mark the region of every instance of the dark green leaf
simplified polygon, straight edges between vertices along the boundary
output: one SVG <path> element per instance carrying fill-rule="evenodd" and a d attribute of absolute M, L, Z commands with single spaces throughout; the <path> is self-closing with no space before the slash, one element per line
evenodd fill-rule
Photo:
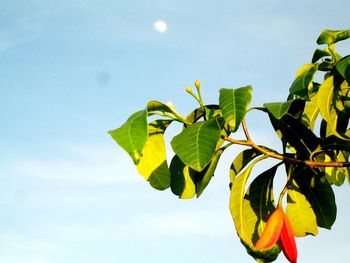
<path fill-rule="evenodd" d="M 193 169 L 197 171 L 202 171 L 207 165 L 211 160 L 214 154 L 219 138 L 220 140 L 221 128 L 217 119 L 211 119 L 207 121 L 198 122 L 189 126 L 185 129 L 178 135 L 173 138 L 171 142 L 171 145 L 174 151 L 185 164 L 190 166 Z"/>
<path fill-rule="evenodd" d="M 280 120 L 276 120 L 270 114 L 270 119 L 273 126 L 278 134 L 282 135 L 282 140 L 287 143 L 295 149 L 297 155 L 302 159 L 309 159 L 311 154 L 316 150 L 319 144 L 319 140 L 317 136 L 313 132 L 292 116 L 286 113 Z"/>
<path fill-rule="evenodd" d="M 324 176 L 320 173 L 307 167 L 304 167 L 297 170 L 294 176 L 296 182 L 301 192 L 307 199 L 310 203 L 315 213 L 317 221 L 318 226 L 325 228 L 330 229 L 334 222 L 336 218 L 336 214 L 337 210 L 335 201 L 335 197 L 332 188 Z"/>
<path fill-rule="evenodd" d="M 187 199 L 192 198 L 195 196 L 196 192 L 195 179 L 193 178 L 193 174 L 190 172 L 191 168 L 187 165 L 183 163 L 177 155 L 175 155 L 172 160 L 170 165 L 171 181 L 171 191 L 182 199 Z"/>
<path fill-rule="evenodd" d="M 202 172 L 197 172 L 196 189 L 197 193 L 197 197 L 199 197 L 202 193 L 209 183 L 211 179 L 214 175 L 215 170 L 217 166 L 219 160 L 224 150 L 222 149 L 218 149 L 220 150 L 216 151 L 211 161 L 207 166 Z"/>
<path fill-rule="evenodd" d="M 305 104 L 305 101 L 300 99 L 296 99 L 292 100 L 289 100 L 285 102 L 267 103 L 264 104 L 264 106 L 270 114 L 272 114 L 274 118 L 278 120 L 282 118 L 285 114 L 297 111 L 302 112 L 303 109 Z"/>
<path fill-rule="evenodd" d="M 139 163 L 141 157 L 141 153 L 146 143 L 148 137 L 147 110 L 141 110 L 131 115 L 125 123 L 119 128 L 115 130 L 109 131 L 109 133 L 112 137 L 130 156 L 133 160 L 135 164 Z"/>
<path fill-rule="evenodd" d="M 350 83 L 350 56 L 346 56 L 339 61 L 336 66 L 337 71 L 341 74 L 343 78 L 347 80 L 348 83 Z"/>
<path fill-rule="evenodd" d="M 325 50 L 316 49 L 313 56 L 312 61 L 312 63 L 316 63 L 319 59 L 326 57 L 330 57 L 331 55 L 330 53 Z"/>
<path fill-rule="evenodd" d="M 250 86 L 240 88 L 236 89 L 220 89 L 219 103 L 223 116 L 225 120 L 228 124 L 230 128 L 230 131 L 235 132 L 238 128 L 242 121 L 246 113 L 249 104 L 251 100 L 252 87 Z"/>
<path fill-rule="evenodd" d="M 324 30 L 318 38 L 317 40 L 317 44 L 332 44 L 342 40 L 344 40 L 350 37 L 350 30 Z"/>

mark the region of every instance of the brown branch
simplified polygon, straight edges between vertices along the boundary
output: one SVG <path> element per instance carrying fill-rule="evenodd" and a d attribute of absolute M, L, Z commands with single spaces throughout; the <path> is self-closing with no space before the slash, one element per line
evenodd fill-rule
<path fill-rule="evenodd" d="M 248 146 L 262 153 L 263 155 L 289 163 L 294 164 L 300 164 L 309 167 L 350 167 L 350 162 L 323 162 L 308 160 L 303 160 L 292 158 L 289 157 L 284 155 L 270 150 L 264 147 L 260 146 L 256 144 L 251 140 L 249 136 L 250 135 L 246 133 L 246 137 L 250 139 L 245 140 L 238 140 L 231 138 L 227 137 L 223 137 L 223 139 L 234 144 L 246 146 Z M 247 126 L 243 125 L 244 129 L 246 132 L 246 127 Z"/>

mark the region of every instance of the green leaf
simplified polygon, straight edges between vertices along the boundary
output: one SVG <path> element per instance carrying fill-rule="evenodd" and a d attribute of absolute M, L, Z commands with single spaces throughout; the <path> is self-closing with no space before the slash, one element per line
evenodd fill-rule
<path fill-rule="evenodd" d="M 327 52 L 327 50 L 324 50 L 316 49 L 312 58 L 312 63 L 316 63 L 319 59 L 326 57 L 329 57 L 333 55 L 329 53 L 331 52 Z"/>
<path fill-rule="evenodd" d="M 255 213 L 250 215 L 246 214 L 246 217 L 251 219 L 256 218 L 258 228 L 256 229 L 252 239 L 254 244 L 256 243 L 263 231 L 265 224 L 272 212 L 276 211 L 276 207 L 274 202 L 273 185 L 273 180 L 277 170 L 279 163 L 271 168 L 262 173 L 254 179 L 248 188 L 245 194 L 243 202 L 247 202 L 244 204 L 253 210 L 247 209 L 248 210 L 243 209 L 249 213 L 253 212 Z"/>
<path fill-rule="evenodd" d="M 173 110 L 167 105 L 155 100 L 154 100 L 147 102 L 146 108 L 148 112 L 149 115 L 152 115 L 156 113 L 173 113 Z"/>
<path fill-rule="evenodd" d="M 220 158 L 224 150 L 220 149 L 216 151 L 210 163 L 206 166 L 204 170 L 200 172 L 195 171 L 187 165 L 183 163 L 177 155 L 175 155 L 171 162 L 170 166 L 171 176 L 171 188 L 173 193 L 177 195 L 182 199 L 186 199 L 194 197 L 197 193 L 197 198 L 201 195 L 213 176 L 217 165 Z"/>
<path fill-rule="evenodd" d="M 312 87 L 312 81 L 316 72 L 318 68 L 318 64 L 307 64 L 303 66 L 298 70 L 296 77 L 291 86 L 289 90 L 291 94 L 294 94 L 302 98 L 307 99 L 308 99 L 308 95 L 309 91 Z"/>
<path fill-rule="evenodd" d="M 219 103 L 223 116 L 225 120 L 228 124 L 230 128 L 230 131 L 235 132 L 238 128 L 242 121 L 246 113 L 247 109 L 252 97 L 251 92 L 252 94 L 252 87 L 250 86 L 240 88 L 236 89 L 220 89 Z"/>
<path fill-rule="evenodd" d="M 317 103 L 317 97 L 318 96 L 314 95 L 310 97 L 310 101 L 307 101 L 305 105 L 302 117 L 302 123 L 311 130 L 312 130 L 313 132 L 316 119 L 319 113 L 319 109 Z"/>
<path fill-rule="evenodd" d="M 278 120 L 282 118 L 285 114 L 290 113 L 291 113 L 292 108 L 294 108 L 299 111 L 302 111 L 303 107 L 304 109 L 305 101 L 300 99 L 299 99 L 295 99 L 293 100 L 289 100 L 285 102 L 267 103 L 266 103 L 263 105 L 267 110 L 270 114 L 272 114 L 274 118 Z"/>
<path fill-rule="evenodd" d="M 332 44 L 342 40 L 344 40 L 350 37 L 350 30 L 324 30 L 318 38 L 317 40 L 317 44 Z"/>
<path fill-rule="evenodd" d="M 262 154 L 254 149 L 247 149 L 245 150 L 244 150 L 238 154 L 231 165 L 230 170 L 230 180 L 231 184 L 233 183 L 236 177 L 244 168 L 244 167 L 256 157 Z"/>
<path fill-rule="evenodd" d="M 156 189 L 160 190 L 164 190 L 170 186 L 170 174 L 167 163 L 166 156 L 166 152 L 164 140 L 164 132 L 171 122 L 171 120 L 157 120 L 149 124 L 149 136 L 145 145 L 142 151 L 142 154 L 139 162 L 137 165 L 137 169 L 140 174 Z"/>
<path fill-rule="evenodd" d="M 224 150 L 222 149 L 220 149 L 216 151 L 211 161 L 203 171 L 199 173 L 200 172 L 197 172 L 196 189 L 197 193 L 197 197 L 199 197 L 202 193 L 209 183 L 211 179 L 214 175 L 215 170 L 217 166 L 219 160 Z"/>
<path fill-rule="evenodd" d="M 319 144 L 319 140 L 317 136 L 309 129 L 305 126 L 299 121 L 289 114 L 286 114 L 278 121 L 270 115 L 270 119 L 273 126 L 278 134 L 282 136 L 282 140 L 287 143 L 295 149 L 297 155 L 302 159 L 308 159 L 311 155 L 317 148 Z"/>
<path fill-rule="evenodd" d="M 197 171 L 202 171 L 207 165 L 211 160 L 214 154 L 218 140 L 220 139 L 221 129 L 217 119 L 211 119 L 209 120 L 195 123 L 186 128 L 178 135 L 173 138 L 171 142 L 171 145 L 174 151 L 185 164 L 190 166 L 193 169 Z"/>
<path fill-rule="evenodd" d="M 341 74 L 343 78 L 347 80 L 348 83 L 350 83 L 350 56 L 346 56 L 339 61 L 336 66 L 337 71 Z"/>
<path fill-rule="evenodd" d="M 293 180 L 293 185 L 288 189 L 287 196 L 287 201 L 286 214 L 292 226 L 293 232 L 296 237 L 303 237 L 310 234 L 311 235 L 316 236 L 318 232 L 318 228 L 315 214 L 312 208 L 310 203 L 305 196 L 300 190 L 297 184 Z"/>
<path fill-rule="evenodd" d="M 192 198 L 195 196 L 196 192 L 196 188 L 194 180 L 190 171 L 191 169 L 188 165 L 184 164 L 177 155 L 175 155 L 172 160 L 170 165 L 171 181 L 171 191 L 182 199 L 187 199 Z"/>
<path fill-rule="evenodd" d="M 317 104 L 320 111 L 320 113 L 323 119 L 327 122 L 327 126 L 329 129 L 331 134 L 333 134 L 341 138 L 345 138 L 337 132 L 337 123 L 338 115 L 335 110 L 333 104 L 334 84 L 333 86 L 334 76 L 329 76 L 329 77 L 325 79 L 323 83 L 321 85 L 317 95 Z"/>
<path fill-rule="evenodd" d="M 349 168 L 347 167 L 326 167 L 325 170 L 325 177 L 329 183 L 337 186 L 341 186 L 344 182 L 345 178 L 349 176 Z M 331 161 L 335 159 L 339 162 L 345 162 L 347 161 L 346 157 L 342 151 L 337 152 L 339 153 L 333 153 L 334 157 L 330 158 L 327 154 L 325 160 L 326 161 Z"/>
<path fill-rule="evenodd" d="M 334 222 L 336 218 L 337 208 L 336 209 L 335 197 L 332 188 L 326 179 L 322 174 L 315 171 L 309 168 L 304 167 L 299 169 L 296 173 L 294 177 L 297 184 L 301 192 L 307 199 L 309 201 L 316 216 L 317 223 L 319 227 L 330 229 Z"/>
<path fill-rule="evenodd" d="M 240 174 L 234 181 L 232 185 L 230 197 L 230 209 L 237 233 L 248 252 L 250 254 L 257 259 L 262 259 L 267 261 L 271 261 L 275 260 L 280 252 L 278 245 L 274 245 L 272 248 L 265 250 L 259 250 L 255 249 L 254 244 L 258 236 L 258 227 L 260 223 L 257 215 L 251 205 L 251 201 L 245 198 L 245 186 L 253 168 L 258 162 L 266 158 L 265 155 L 256 159 L 249 165 L 247 169 Z M 249 199 L 253 200 L 253 204 L 257 205 L 260 202 L 264 203 L 260 198 L 255 195 L 252 190 L 246 197 L 250 195 Z M 258 189 L 258 183 L 263 181 L 266 186 L 269 185 L 269 179 L 261 177 L 253 184 L 252 188 Z M 271 189 L 266 189 L 266 193 L 262 193 L 262 197 L 268 198 L 271 202 Z M 271 180 L 272 173 L 270 171 L 270 176 L 265 176 Z M 256 205 L 255 210 L 260 210 Z M 265 202 L 269 203 L 266 199 Z"/>
<path fill-rule="evenodd" d="M 139 163 L 141 157 L 141 153 L 146 143 L 148 137 L 147 110 L 141 110 L 131 115 L 123 125 L 119 128 L 115 130 L 109 131 L 109 133 L 112 137 L 130 156 L 135 164 Z"/>

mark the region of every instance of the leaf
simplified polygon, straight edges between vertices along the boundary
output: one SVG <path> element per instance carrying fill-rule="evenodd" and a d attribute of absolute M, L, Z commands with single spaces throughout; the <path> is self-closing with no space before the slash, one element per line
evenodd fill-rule
<path fill-rule="evenodd" d="M 252 87 L 250 86 L 240 88 L 236 89 L 220 89 L 219 103 L 223 116 L 225 120 L 228 124 L 230 128 L 230 131 L 235 132 L 238 128 L 242 121 L 246 113 L 247 109 L 252 97 L 251 92 L 252 94 Z"/>
<path fill-rule="evenodd" d="M 324 30 L 318 38 L 317 40 L 317 44 L 332 44 L 342 40 L 344 40 L 350 37 L 350 30 Z"/>
<path fill-rule="evenodd" d="M 322 58 L 331 56 L 331 54 L 325 50 L 316 49 L 312 58 L 312 63 L 316 63 L 318 60 Z"/>
<path fill-rule="evenodd" d="M 231 165 L 230 170 L 230 179 L 231 183 L 233 183 L 237 175 L 238 174 L 239 174 L 244 167 L 256 157 L 262 154 L 254 149 L 246 149 L 238 154 Z"/>
<path fill-rule="evenodd" d="M 211 104 L 209 105 L 205 105 L 204 108 L 207 114 L 206 114 L 208 118 L 209 119 L 219 117 L 221 117 L 221 113 L 219 105 Z M 191 112 L 186 118 L 186 121 L 192 123 L 193 123 L 197 122 L 200 118 L 204 116 L 205 114 L 202 107 L 200 107 Z"/>
<path fill-rule="evenodd" d="M 142 154 L 139 162 L 137 165 L 137 169 L 140 174 L 156 189 L 160 190 L 164 190 L 170 186 L 170 174 L 166 159 L 166 153 L 164 139 L 164 132 L 171 122 L 171 120 L 157 120 L 149 124 L 149 136 L 147 141 L 142 151 Z"/>
<path fill-rule="evenodd" d="M 299 111 L 303 109 L 305 104 L 305 101 L 300 99 L 295 99 L 293 100 L 289 100 L 285 102 L 267 103 L 264 104 L 264 106 L 270 114 L 272 114 L 274 118 L 278 120 L 280 119 L 286 114 L 292 111 L 291 110 L 293 107 Z"/>
<path fill-rule="evenodd" d="M 197 178 L 199 177 L 199 174 L 201 174 L 201 178 L 197 180 L 196 187 L 197 197 L 199 197 L 202 193 L 209 183 L 211 179 L 214 175 L 214 173 L 220 158 L 224 150 L 222 149 L 220 149 L 216 151 L 211 161 L 205 169 L 201 172 L 196 172 L 198 173 Z"/>
<path fill-rule="evenodd" d="M 335 197 L 332 188 L 328 182 L 322 174 L 318 173 L 310 168 L 303 167 L 298 170 L 294 176 L 296 182 L 300 190 L 310 203 L 312 207 L 316 216 L 317 223 L 319 227 L 330 229 L 334 222 L 336 218 L 336 214 L 337 210 L 335 201 Z"/>
<path fill-rule="evenodd" d="M 283 141 L 287 143 L 291 146 L 296 150 L 296 154 L 302 159 L 309 159 L 310 155 L 316 150 L 319 144 L 319 140 L 317 136 L 309 129 L 289 114 L 286 114 L 278 121 L 270 115 L 270 119 L 273 126 L 277 133 L 281 135 Z"/>
<path fill-rule="evenodd" d="M 302 117 L 302 123 L 311 130 L 312 130 L 313 132 L 316 119 L 319 113 L 319 109 L 317 103 L 317 97 L 318 96 L 314 95 L 310 97 L 310 100 L 305 103 L 305 105 Z"/>
<path fill-rule="evenodd" d="M 337 123 L 338 115 L 335 110 L 333 104 L 334 85 L 333 84 L 334 78 L 335 77 L 331 76 L 327 78 L 324 81 L 321 85 L 317 95 L 317 104 L 321 114 L 322 118 L 326 121 L 328 125 L 326 126 L 330 129 L 330 133 L 335 135 L 341 138 L 345 138 L 337 132 Z"/>
<path fill-rule="evenodd" d="M 276 208 L 274 201 L 273 186 L 273 180 L 276 173 L 277 167 L 280 165 L 278 164 L 262 173 L 254 179 L 248 188 L 245 194 L 243 203 L 244 202 L 248 201 L 248 205 L 253 209 L 254 215 L 248 216 L 247 214 L 247 218 L 252 218 L 257 217 L 257 222 L 258 228 L 253 238 L 254 245 L 263 231 L 265 224 L 272 212 L 274 212 Z M 247 209 L 247 213 L 251 210 Z"/>
<path fill-rule="evenodd" d="M 173 138 L 171 142 L 171 145 L 174 151 L 185 164 L 190 166 L 193 169 L 197 171 L 202 171 L 210 161 L 214 154 L 218 140 L 220 139 L 221 129 L 217 119 L 211 119 L 207 121 L 202 121 L 191 125 L 185 129 L 178 135 Z"/>
<path fill-rule="evenodd" d="M 167 105 L 155 100 L 154 100 L 147 102 L 146 108 L 148 112 L 149 116 L 150 116 L 156 113 L 173 113 L 173 110 Z"/>
<path fill-rule="evenodd" d="M 329 183 L 337 186 L 341 186 L 344 182 L 346 177 L 350 176 L 349 175 L 349 168 L 347 167 L 326 167 L 325 170 L 325 177 Z M 331 161 L 332 159 L 336 159 L 336 161 L 341 162 L 346 162 L 347 160 L 343 152 L 339 151 L 339 154 L 333 153 L 335 156 L 335 158 L 330 158 L 327 154 L 325 160 L 326 161 Z"/>
<path fill-rule="evenodd" d="M 230 209 L 237 233 L 243 243 L 247 249 L 248 253 L 252 255 L 254 258 L 266 260 L 271 261 L 275 260 L 280 252 L 278 245 L 274 245 L 272 248 L 265 250 L 259 250 L 255 249 L 253 241 L 256 241 L 257 237 L 257 232 L 259 222 L 258 218 L 251 205 L 251 202 L 245 198 L 245 186 L 249 176 L 254 166 L 260 161 L 267 157 L 263 156 L 256 159 L 249 165 L 247 169 L 240 174 L 234 181 L 232 185 L 230 197 Z M 252 199 L 257 200 L 253 193 L 252 191 L 253 196 L 251 196 Z M 271 197 L 271 195 L 266 192 L 266 196 Z M 254 183 L 253 188 L 258 187 Z M 263 180 L 260 178 L 256 180 Z"/>
<path fill-rule="evenodd" d="M 148 137 L 147 110 L 141 110 L 131 115 L 123 125 L 119 128 L 115 130 L 109 131 L 109 133 L 112 137 L 130 156 L 135 164 L 139 163 L 141 157 L 141 153 L 143 148 L 146 143 Z"/>
<path fill-rule="evenodd" d="M 296 77 L 291 86 L 289 90 L 291 94 L 294 94 L 302 98 L 307 99 L 308 99 L 308 92 L 312 87 L 312 81 L 316 72 L 318 68 L 318 64 L 306 64 L 301 67 L 298 71 L 296 75 Z"/>
<path fill-rule="evenodd" d="M 318 228 L 315 214 L 309 202 L 305 196 L 301 192 L 297 184 L 293 180 L 293 186 L 288 189 L 287 196 L 287 201 L 286 214 L 292 226 L 293 232 L 296 237 L 302 237 L 310 234 L 311 235 L 316 236 L 318 232 Z"/>
<path fill-rule="evenodd" d="M 174 194 L 178 196 L 182 199 L 187 199 L 192 198 L 195 196 L 196 192 L 196 188 L 194 180 L 191 175 L 190 170 L 191 168 L 187 165 L 183 163 L 177 155 L 175 155 L 172 160 L 170 165 L 171 181 L 171 189 Z"/>
<path fill-rule="evenodd" d="M 344 79 L 346 79 L 350 84 L 350 56 L 346 56 L 339 61 L 336 66 L 337 71 L 341 74 Z"/>

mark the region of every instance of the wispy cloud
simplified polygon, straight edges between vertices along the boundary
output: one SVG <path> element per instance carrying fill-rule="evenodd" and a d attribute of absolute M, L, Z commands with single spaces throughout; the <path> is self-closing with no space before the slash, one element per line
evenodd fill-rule
<path fill-rule="evenodd" d="M 123 150 L 117 148 L 113 144 L 112 147 L 90 146 L 76 146 L 66 149 L 66 153 L 56 158 L 45 160 L 41 159 L 25 158 L 16 162 L 16 165 L 10 168 L 11 174 L 30 177 L 39 178 L 42 180 L 77 183 L 96 184 L 114 184 L 132 182 L 141 179 L 134 175 L 137 174 L 135 169 L 131 161 Z"/>

